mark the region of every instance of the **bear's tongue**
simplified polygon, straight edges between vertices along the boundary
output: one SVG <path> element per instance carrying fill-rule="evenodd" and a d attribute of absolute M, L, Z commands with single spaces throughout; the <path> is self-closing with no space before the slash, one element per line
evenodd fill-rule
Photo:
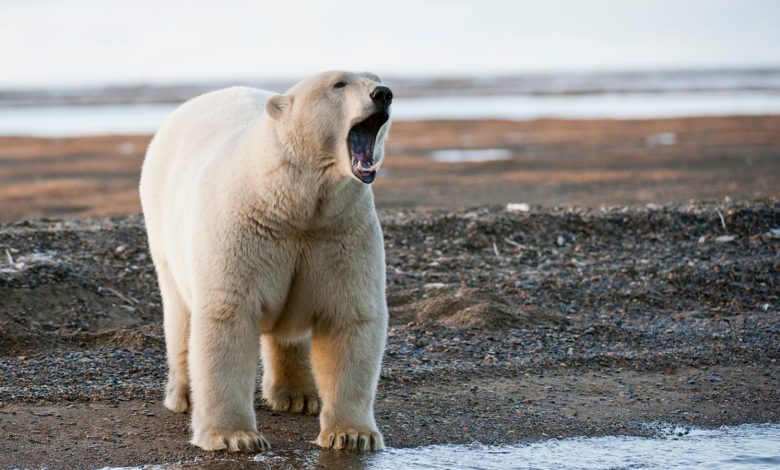
<path fill-rule="evenodd" d="M 358 124 L 352 128 L 349 133 L 348 140 L 352 161 L 352 168 L 353 172 L 359 179 L 365 183 L 370 183 L 374 180 L 376 173 L 376 167 L 374 166 L 373 153 L 376 136 L 365 126 Z"/>

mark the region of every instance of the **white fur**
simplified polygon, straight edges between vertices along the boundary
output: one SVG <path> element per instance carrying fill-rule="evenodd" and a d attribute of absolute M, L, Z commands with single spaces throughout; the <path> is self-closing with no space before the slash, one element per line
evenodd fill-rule
<path fill-rule="evenodd" d="M 383 240 L 370 188 L 352 175 L 346 141 L 350 127 L 374 112 L 369 93 L 382 82 L 374 75 L 330 71 L 302 81 L 282 96 L 251 88 L 230 88 L 202 95 L 182 105 L 167 120 L 151 142 L 142 171 L 140 190 L 152 257 L 156 266 L 164 304 L 164 323 L 170 370 L 164 405 L 175 412 L 192 411 L 192 443 L 204 449 L 266 449 L 269 443 L 257 432 L 253 400 L 259 344 L 262 335 L 264 397 L 274 409 L 320 413 L 321 432 L 316 442 L 323 447 L 384 448 L 372 412 L 385 338 L 387 318 Z M 384 125 L 377 139 L 374 161 L 381 162 L 389 123 Z M 339 79 L 348 82 L 345 88 L 332 88 Z"/>

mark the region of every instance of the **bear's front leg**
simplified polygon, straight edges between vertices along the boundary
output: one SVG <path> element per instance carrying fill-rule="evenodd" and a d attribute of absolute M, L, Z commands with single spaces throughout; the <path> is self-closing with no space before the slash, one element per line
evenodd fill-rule
<path fill-rule="evenodd" d="M 316 441 L 319 446 L 326 448 L 358 450 L 384 450 L 383 437 L 377 428 L 374 417 L 373 406 L 385 341 L 386 312 L 373 318 L 368 318 L 355 322 L 337 322 L 341 324 L 319 325 L 314 330 L 312 341 L 312 364 L 322 404 L 320 415 L 320 433 Z"/>
<path fill-rule="evenodd" d="M 222 301 L 212 303 L 213 307 L 208 306 L 193 314 L 191 328 L 189 360 L 193 407 L 192 422 L 193 435 L 191 443 L 205 450 L 258 451 L 269 449 L 270 445 L 257 430 L 253 403 L 259 347 L 258 341 L 259 327 L 255 316 L 243 311 L 238 306 L 239 302 Z"/>

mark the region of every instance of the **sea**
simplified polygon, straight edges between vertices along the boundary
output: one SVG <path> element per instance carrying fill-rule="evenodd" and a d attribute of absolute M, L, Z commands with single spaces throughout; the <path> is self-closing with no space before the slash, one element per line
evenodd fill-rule
<path fill-rule="evenodd" d="M 560 119 L 649 119 L 706 116 L 780 115 L 780 69 L 742 70 L 654 71 L 611 73 L 534 74 L 505 76 L 438 77 L 418 78 L 390 77 L 385 81 L 394 91 L 396 98 L 392 106 L 393 120 L 506 119 L 511 120 Z M 293 82 L 278 81 L 246 80 L 226 83 L 167 85 L 143 84 L 83 88 L 11 89 L 0 90 L 0 136 L 58 137 L 113 134 L 146 134 L 154 132 L 173 109 L 187 99 L 212 90 L 232 85 L 247 85 L 282 92 Z"/>

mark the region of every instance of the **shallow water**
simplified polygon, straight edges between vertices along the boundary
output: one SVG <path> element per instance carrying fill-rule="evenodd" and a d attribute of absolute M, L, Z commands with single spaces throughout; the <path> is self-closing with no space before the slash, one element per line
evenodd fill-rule
<path fill-rule="evenodd" d="M 86 135 L 124 134 L 147 134 L 153 132 L 161 125 L 167 115 L 177 107 L 171 104 L 147 104 L 143 105 L 68 106 L 19 107 L 0 107 L 0 135 L 35 136 L 47 136 L 56 137 Z"/>
<path fill-rule="evenodd" d="M 775 424 L 727 426 L 716 430 L 695 429 L 662 425 L 650 425 L 651 437 L 608 436 L 604 437 L 581 437 L 513 445 L 489 446 L 475 444 L 463 446 L 443 445 L 409 449 L 389 449 L 385 452 L 369 455 L 359 455 L 343 452 L 298 451 L 290 452 L 272 452 L 255 455 L 252 462 L 241 462 L 240 468 L 298 469 L 313 468 L 339 469 L 346 468 L 360 468 L 376 470 L 429 469 L 662 469 L 720 469 L 727 470 L 780 468 L 780 425 Z M 225 462 L 203 461 L 189 463 L 196 468 L 224 467 Z M 159 466 L 141 466 L 136 469 L 166 468 Z"/>
<path fill-rule="evenodd" d="M 393 105 L 393 119 L 399 120 L 460 119 L 481 119 L 496 118 L 518 120 L 546 118 L 595 119 L 633 119 L 696 116 L 780 114 L 780 92 L 699 92 L 566 95 L 448 96 L 397 99 Z M 171 104 L 146 104 L 140 105 L 5 107 L 0 107 L 0 135 L 67 136 L 117 133 L 122 134 L 150 133 L 157 129 L 164 119 L 176 106 Z"/>

